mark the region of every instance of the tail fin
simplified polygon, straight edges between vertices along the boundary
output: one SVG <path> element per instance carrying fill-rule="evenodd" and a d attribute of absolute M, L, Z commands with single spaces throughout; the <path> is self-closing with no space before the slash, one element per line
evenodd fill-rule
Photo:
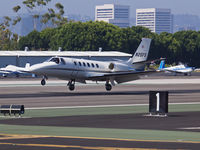
<path fill-rule="evenodd" d="M 131 64 L 138 62 L 142 62 L 147 60 L 148 55 L 151 41 L 151 39 L 147 38 L 142 38 L 142 40 L 140 44 L 132 58 L 129 59 L 128 62 L 133 63 Z"/>
<path fill-rule="evenodd" d="M 132 64 L 132 66 L 135 70 L 142 71 L 145 69 L 145 63 L 144 63 L 147 59 L 150 47 L 151 39 L 147 38 L 142 38 L 142 40 L 140 44 L 132 58 L 131 57 L 128 61 L 129 64 Z"/>
<path fill-rule="evenodd" d="M 165 68 L 165 60 L 162 60 L 160 63 L 159 68 L 157 69 L 161 70 Z"/>
<path fill-rule="evenodd" d="M 26 63 L 25 68 L 28 69 L 30 67 L 30 63 Z"/>

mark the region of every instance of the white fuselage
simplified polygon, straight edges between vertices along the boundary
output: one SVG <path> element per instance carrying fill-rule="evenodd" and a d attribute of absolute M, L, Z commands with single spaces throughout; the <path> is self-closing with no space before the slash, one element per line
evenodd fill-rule
<path fill-rule="evenodd" d="M 78 79 L 87 80 L 88 77 L 93 76 L 99 76 L 104 75 L 108 73 L 116 73 L 128 71 L 133 71 L 129 65 L 122 62 L 106 62 L 90 60 L 85 59 L 65 58 L 61 57 L 63 58 L 58 58 L 60 59 L 59 63 L 57 63 L 53 61 L 49 61 L 34 65 L 29 68 L 29 72 L 39 75 L 55 77 L 62 79 L 68 80 L 73 79 Z"/>
<path fill-rule="evenodd" d="M 169 71 L 171 71 L 179 73 L 190 73 L 194 70 L 193 69 L 192 67 L 187 67 L 184 65 L 179 65 L 175 66 L 166 68 L 164 68 L 164 70 Z"/>
<path fill-rule="evenodd" d="M 69 80 L 67 85 L 71 91 L 75 89 L 75 82 L 86 83 L 86 80 L 99 81 L 106 81 L 105 85 L 106 91 L 110 91 L 115 84 L 116 83 L 120 84 L 126 82 L 139 79 L 139 75 L 152 73 L 157 71 L 144 71 L 145 65 L 148 55 L 150 47 L 151 39 L 147 38 L 143 38 L 133 56 L 129 60 L 125 61 L 118 60 L 112 61 L 98 61 L 86 59 L 69 58 L 63 57 L 51 57 L 48 61 L 30 66 L 28 63 L 25 68 L 24 67 L 22 71 L 27 73 L 31 73 L 37 75 L 42 75 L 43 77 L 41 81 L 41 85 L 45 86 L 47 77 L 56 77 L 60 79 Z"/>

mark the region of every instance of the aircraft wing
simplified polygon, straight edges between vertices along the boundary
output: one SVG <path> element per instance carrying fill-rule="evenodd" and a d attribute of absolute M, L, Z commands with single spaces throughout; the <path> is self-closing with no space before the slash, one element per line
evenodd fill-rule
<path fill-rule="evenodd" d="M 5 71 L 0 70 L 0 73 L 3 74 L 9 74 L 11 72 Z"/>
<path fill-rule="evenodd" d="M 17 74 L 23 73 L 25 72 L 18 70 L 13 71 L 9 70 L 0 70 L 0 73 L 9 74 L 15 74 L 19 73 Z"/>
<path fill-rule="evenodd" d="M 154 63 L 158 61 L 165 60 L 167 58 L 161 58 L 152 60 L 145 61 L 135 62 L 132 64 L 146 64 L 154 62 L 152 63 Z"/>
<path fill-rule="evenodd" d="M 155 73 L 160 71 L 154 70 L 150 70 L 152 71 L 134 71 L 130 72 L 116 73 L 98 74 L 100 75 L 94 74 L 89 76 L 88 78 L 89 80 L 100 81 L 111 80 L 115 80 L 118 84 L 121 83 L 130 81 L 139 79 L 139 76 L 142 75 L 150 74 Z"/>
<path fill-rule="evenodd" d="M 187 71 L 190 69 L 185 67 L 186 66 L 181 66 L 177 65 L 179 66 L 174 66 L 163 68 L 164 71 L 173 72 L 178 72 Z"/>
<path fill-rule="evenodd" d="M 180 71 L 170 69 L 164 68 L 163 70 L 168 72 L 172 72 L 173 74 L 173 72 L 178 73 L 180 73 Z"/>
<path fill-rule="evenodd" d="M 163 71 L 166 71 L 174 73 L 188 73 L 194 71 L 191 69 L 187 69 L 175 70 L 167 69 L 167 68 Z"/>

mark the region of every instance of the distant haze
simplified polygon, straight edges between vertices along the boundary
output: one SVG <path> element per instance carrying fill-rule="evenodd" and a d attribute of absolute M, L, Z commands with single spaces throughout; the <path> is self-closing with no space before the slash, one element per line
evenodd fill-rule
<path fill-rule="evenodd" d="M 64 5 L 65 9 L 65 15 L 70 14 L 79 14 L 94 17 L 94 10 L 96 5 L 99 5 L 107 3 L 113 3 L 117 4 L 130 5 L 130 9 L 131 9 L 130 15 L 132 18 L 135 17 L 135 12 L 136 8 L 150 8 L 154 7 L 159 8 L 169 8 L 171 9 L 173 14 L 189 14 L 196 15 L 200 16 L 200 0 L 52 0 L 52 1 L 49 5 L 49 7 L 53 7 L 55 3 L 59 2 Z M 21 4 L 23 0 L 1 0 L 0 3 L 0 15 L 3 16 L 11 16 L 15 14 L 12 10 L 13 7 Z M 27 13 L 27 12 L 24 8 L 22 13 Z"/>

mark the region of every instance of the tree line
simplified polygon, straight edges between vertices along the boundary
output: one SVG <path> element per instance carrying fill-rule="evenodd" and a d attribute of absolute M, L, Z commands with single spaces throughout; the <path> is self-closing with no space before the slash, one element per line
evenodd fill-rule
<path fill-rule="evenodd" d="M 70 22 L 56 28 L 47 28 L 39 32 L 35 30 L 28 34 L 27 36 L 21 37 L 18 43 L 18 48 L 23 50 L 26 46 L 33 50 L 58 50 L 58 47 L 62 47 L 63 51 L 97 51 L 101 47 L 103 51 L 119 51 L 133 54 L 137 48 L 140 42 L 143 37 L 151 38 L 152 40 L 150 50 L 149 59 L 154 59 L 162 57 L 167 58 L 167 63 L 180 63 L 178 62 L 186 63 L 193 66 L 200 66 L 200 60 L 199 62 L 200 52 L 200 32 L 194 31 L 182 31 L 172 34 L 164 32 L 160 34 L 152 33 L 149 29 L 139 26 L 135 27 L 135 26 L 127 28 L 120 28 L 114 25 L 103 22 L 94 22 L 90 21 L 85 23 L 79 22 Z"/>

